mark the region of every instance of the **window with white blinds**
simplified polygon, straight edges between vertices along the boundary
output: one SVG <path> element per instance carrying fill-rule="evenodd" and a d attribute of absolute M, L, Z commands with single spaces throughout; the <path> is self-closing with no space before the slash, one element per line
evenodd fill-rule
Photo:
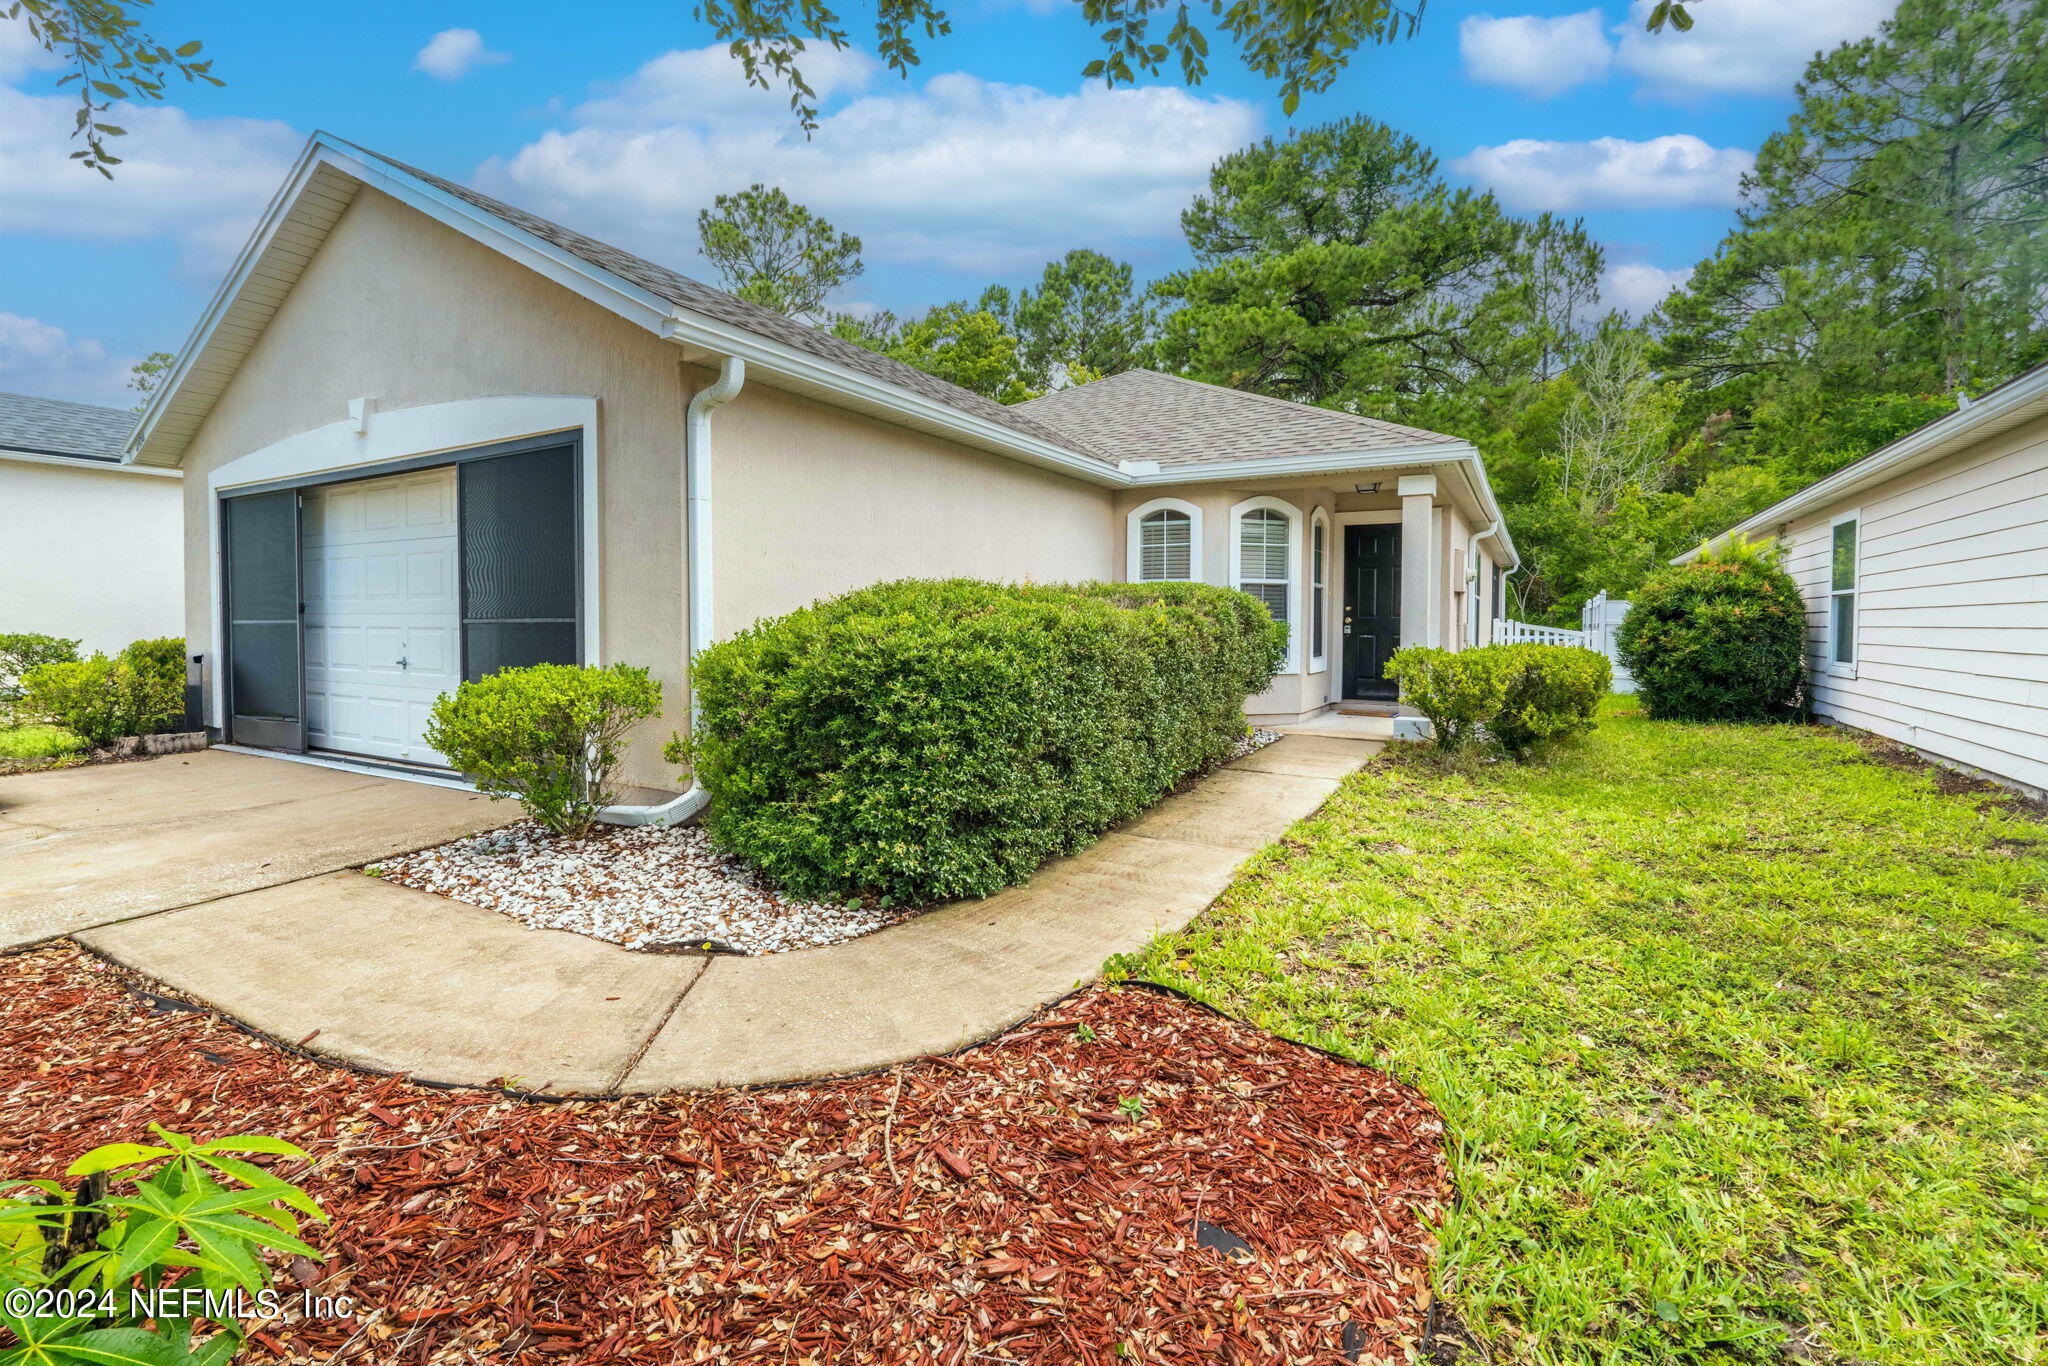
<path fill-rule="evenodd" d="M 1291 587 L 1289 546 L 1290 521 L 1284 514 L 1269 508 L 1255 508 L 1244 512 L 1238 524 L 1239 587 L 1264 603 L 1275 618 L 1284 623 L 1289 622 Z"/>
<path fill-rule="evenodd" d="M 1189 581 L 1193 576 L 1193 535 L 1192 522 L 1188 514 L 1174 509 L 1161 509 L 1145 515 L 1140 522 L 1138 580 L 1142 582 L 1173 581 Z"/>

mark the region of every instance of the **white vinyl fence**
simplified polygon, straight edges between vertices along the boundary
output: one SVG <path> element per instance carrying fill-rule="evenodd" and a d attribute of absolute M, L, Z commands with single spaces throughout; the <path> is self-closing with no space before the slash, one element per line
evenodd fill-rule
<path fill-rule="evenodd" d="M 1632 677 L 1619 660 L 1615 639 L 1618 628 L 1629 608 L 1628 601 L 1608 599 L 1604 591 L 1585 604 L 1581 614 L 1582 629 L 1559 628 L 1507 619 L 1496 622 L 1494 639 L 1500 643 L 1525 643 L 1578 646 L 1594 650 L 1607 658 L 1613 666 L 1613 688 L 1615 692 L 1632 694 L 1636 690 Z"/>

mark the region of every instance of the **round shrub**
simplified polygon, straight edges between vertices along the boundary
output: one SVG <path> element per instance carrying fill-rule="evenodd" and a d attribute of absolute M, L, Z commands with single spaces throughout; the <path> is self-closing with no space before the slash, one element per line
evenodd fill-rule
<path fill-rule="evenodd" d="M 1498 713 L 1505 699 L 1510 678 L 1498 646 L 1452 652 L 1438 647 L 1408 646 L 1394 651 L 1384 666 L 1385 677 L 1399 682 L 1401 702 L 1416 708 L 1431 722 L 1434 747 L 1449 753 L 1465 748 Z"/>
<path fill-rule="evenodd" d="M 1520 760 L 1545 744 L 1587 732 L 1595 726 L 1600 700 L 1606 696 L 1612 684 L 1612 664 L 1597 651 L 1575 646 L 1523 643 L 1489 646 L 1468 655 L 1496 651 L 1504 658 L 1509 681 L 1499 710 L 1485 724 L 1488 732 L 1510 756 Z"/>
<path fill-rule="evenodd" d="M 545 664 L 500 670 L 437 698 L 424 739 L 488 795 L 519 800 L 531 818 L 557 834 L 574 837 L 587 833 L 600 810 L 616 802 L 615 780 L 624 736 L 633 725 L 660 710 L 661 688 L 644 669 L 618 664 L 602 667 Z"/>
<path fill-rule="evenodd" d="M 1802 680 L 1806 642 L 1805 607 L 1795 581 L 1779 566 L 1770 544 L 1737 544 L 1655 572 L 1631 597 L 1631 607 L 1616 636 L 1622 661 L 1634 674 L 1639 696 L 1652 718 L 1699 721 L 1747 721 L 1784 717 L 1796 706 Z"/>
<path fill-rule="evenodd" d="M 704 824 L 718 846 L 752 862 L 793 894 L 810 897 L 874 894 L 908 904 L 985 895 L 1026 879 L 1045 860 L 1072 852 L 1155 801 L 1188 774 L 1225 757 L 1245 732 L 1243 701 L 1266 687 L 1284 652 L 1284 629 L 1249 595 L 1201 584 L 1015 586 L 968 580 L 912 581 L 867 588 L 764 622 L 706 651 L 694 663 L 699 716 L 691 739 L 670 749 L 712 794 Z"/>

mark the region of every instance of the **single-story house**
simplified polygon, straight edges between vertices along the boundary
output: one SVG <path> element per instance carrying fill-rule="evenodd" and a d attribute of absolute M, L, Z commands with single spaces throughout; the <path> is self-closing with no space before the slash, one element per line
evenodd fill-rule
<path fill-rule="evenodd" d="M 1250 713 L 1289 722 L 1350 699 L 1391 696 L 1380 667 L 1398 643 L 1462 644 L 1482 637 L 1516 557 L 1476 449 L 1443 435 L 1139 370 L 1008 407 L 448 181 L 320 133 L 311 140 L 142 418 L 125 454 L 131 465 L 186 471 L 188 637 L 204 661 L 207 721 L 234 744 L 434 768 L 421 728 L 436 695 L 501 666 L 547 661 L 640 664 L 664 685 L 666 710 L 633 737 L 623 776 L 635 786 L 672 793 L 679 783 L 660 743 L 688 723 L 687 658 L 756 620 L 856 587 L 908 575 L 1038 581 L 1192 579 L 1243 587 L 1293 626 L 1286 662 Z"/>
<path fill-rule="evenodd" d="M 1814 712 L 1825 719 L 1896 740 L 1938 761 L 2004 781 L 2038 796 L 2048 793 L 2048 366 L 2001 386 L 1773 505 L 1711 541 L 1774 538 L 1806 601 L 1809 631 L 1808 690 Z"/>
<path fill-rule="evenodd" d="M 81 640 L 83 650 L 117 651 L 135 640 L 179 635 L 184 625 L 181 476 L 177 468 L 126 463 L 122 454 L 137 417 L 129 410 L 0 392 L 0 633 L 37 633 Z"/>

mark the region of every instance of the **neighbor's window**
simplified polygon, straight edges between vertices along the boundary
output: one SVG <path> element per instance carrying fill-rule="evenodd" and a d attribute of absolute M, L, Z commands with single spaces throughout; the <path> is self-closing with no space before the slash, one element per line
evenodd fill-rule
<path fill-rule="evenodd" d="M 1288 624 L 1291 581 L 1288 547 L 1290 524 L 1286 515 L 1270 508 L 1255 508 L 1244 513 L 1239 522 L 1239 587 L 1265 604 L 1275 619 Z"/>
<path fill-rule="evenodd" d="M 1319 665 L 1324 661 L 1326 649 L 1325 639 L 1326 625 L 1326 586 L 1325 571 L 1326 549 L 1326 525 L 1319 517 L 1312 526 L 1311 653 L 1313 661 Z"/>
<path fill-rule="evenodd" d="M 1858 518 L 1851 516 L 1836 521 L 1832 526 L 1830 629 L 1830 660 L 1834 665 L 1853 666 L 1855 662 L 1855 632 L 1858 540 Z"/>
<path fill-rule="evenodd" d="M 1189 581 L 1192 577 L 1192 523 L 1187 513 L 1171 509 L 1161 509 L 1146 515 L 1140 522 L 1139 580 L 1143 582 L 1168 581 Z"/>

